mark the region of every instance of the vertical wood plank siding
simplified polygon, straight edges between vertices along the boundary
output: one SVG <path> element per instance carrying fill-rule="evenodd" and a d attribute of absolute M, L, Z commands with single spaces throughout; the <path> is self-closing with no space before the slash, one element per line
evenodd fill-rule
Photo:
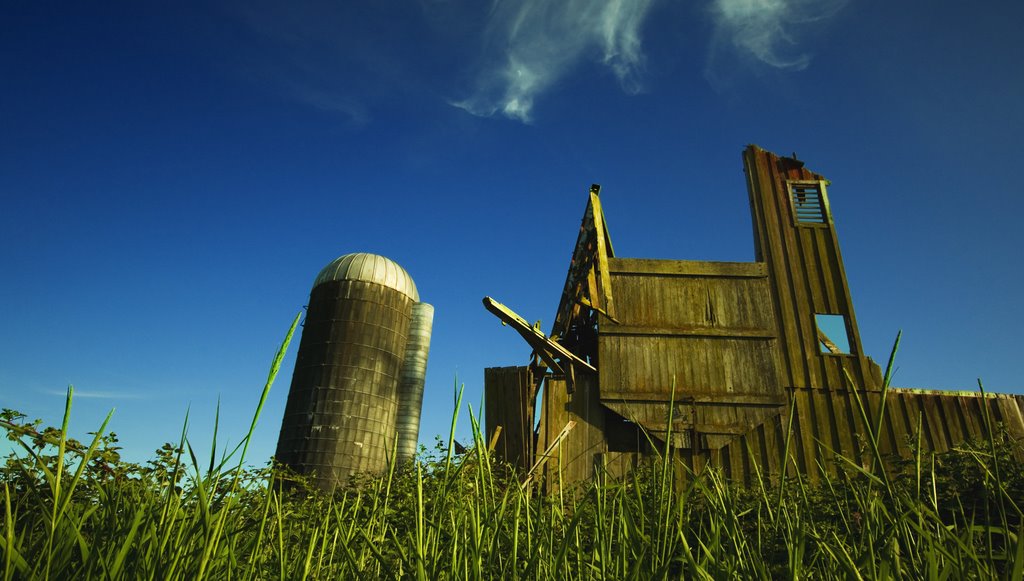
<path fill-rule="evenodd" d="M 547 379 L 544 386 L 544 412 L 541 417 L 537 449 L 538 454 L 544 451 L 558 435 L 570 420 L 577 422 L 569 434 L 552 453 L 544 467 L 545 491 L 552 492 L 557 490 L 560 482 L 571 483 L 587 480 L 594 476 L 596 466 L 608 449 L 604 433 L 606 413 L 597 396 L 597 382 L 595 376 L 589 374 L 578 377 L 574 391 L 569 395 L 564 378 L 554 376 Z"/>
<path fill-rule="evenodd" d="M 892 388 L 884 392 L 880 367 L 864 353 L 829 201 L 826 180 L 799 161 L 750 146 L 743 153 L 754 234 L 755 263 L 620 258 L 600 244 L 577 243 L 568 280 L 583 279 L 574 271 L 589 268 L 586 293 L 567 283 L 554 335 L 591 329 L 596 321 L 596 352 L 575 353 L 596 360 L 597 376 L 585 376 L 574 394 L 567 393 L 562 378 L 546 379 L 536 451 L 540 453 L 570 420 L 578 422 L 544 472 L 549 486 L 591 478 L 597 466 L 613 475 L 625 472 L 647 452 L 643 438 L 630 439 L 623 427 L 641 428 L 661 443 L 670 439 L 678 459 L 696 471 L 706 464 L 720 467 L 730 480 L 750 484 L 759 474 L 777 478 L 782 471 L 807 474 L 813 481 L 838 469 L 837 454 L 865 467 L 870 464 L 868 422 L 875 424 L 887 397 L 878 436 L 884 459 L 908 458 L 919 439 L 923 453 L 942 453 L 969 440 L 988 436 L 985 414 L 1015 438 L 1024 438 L 1024 397 Z M 842 315 L 846 324 L 850 353 L 821 352 L 817 314 Z M 608 237 L 597 193 L 592 192 L 581 230 L 584 243 L 598 230 Z M 494 390 L 506 379 L 488 373 L 488 399 Z M 609 306 L 614 295 L 614 312 L 600 312 L 599 305 Z M 788 438 L 790 459 L 781 458 Z M 598 273 L 589 265 L 605 264 Z"/>
<path fill-rule="evenodd" d="M 918 425 L 920 421 L 920 440 L 923 453 L 943 453 L 968 441 L 988 438 L 983 418 L 983 406 L 987 406 L 995 430 L 1005 430 L 1011 437 L 1024 438 L 1024 418 L 1018 395 L 990 394 L 983 398 L 978 394 L 950 393 L 893 388 L 888 393 L 880 440 L 880 451 L 884 460 L 912 458 L 913 447 L 918 440 Z M 868 445 L 868 433 L 858 413 L 851 417 L 841 418 L 834 416 L 835 403 L 843 401 L 842 394 L 816 389 L 796 389 L 791 391 L 799 412 L 790 437 L 790 460 L 803 473 L 815 479 L 820 475 L 818 461 L 832 474 L 837 470 L 836 453 L 863 466 L 871 462 Z M 751 462 L 759 461 L 761 474 L 778 476 L 786 434 L 785 415 L 789 410 L 730 442 L 723 450 L 723 454 L 747 456 Z M 739 467 L 735 462 L 721 465 L 723 472 L 734 481 L 750 484 L 755 476 L 750 466 Z M 872 413 L 877 413 L 883 395 L 878 391 L 862 393 Z M 809 421 L 814 416 L 837 421 Z M 963 417 L 964 422 L 950 416 Z M 831 431 L 830 425 L 839 427 Z"/>
<path fill-rule="evenodd" d="M 826 182 L 823 177 L 806 169 L 802 163 L 792 158 L 780 157 L 751 145 L 743 154 L 754 227 L 755 257 L 766 264 L 779 327 L 780 343 L 786 364 L 783 368 L 783 384 L 790 387 L 845 388 L 844 363 L 858 386 L 867 389 L 879 389 L 881 381 L 878 365 L 864 354 L 834 224 L 823 187 L 824 222 L 820 224 L 797 224 L 791 208 L 789 180 Z M 821 357 L 815 320 L 815 313 L 843 315 L 848 321 L 850 355 Z"/>
<path fill-rule="evenodd" d="M 696 462 L 703 462 L 730 441 L 777 414 L 787 398 L 779 383 L 777 364 L 776 324 L 765 265 L 754 263 L 675 261 L 609 258 L 612 291 L 617 298 L 617 321 L 599 316 L 598 352 L 601 401 L 606 407 L 664 440 L 670 410 L 673 416 L 673 444 Z"/>
<path fill-rule="evenodd" d="M 529 367 L 501 367 L 485 369 L 485 421 L 487 442 L 491 441 L 498 426 L 502 429 L 497 441 L 494 452 L 497 458 L 522 470 L 528 470 L 534 461 L 534 425 L 536 398 L 534 379 Z"/>

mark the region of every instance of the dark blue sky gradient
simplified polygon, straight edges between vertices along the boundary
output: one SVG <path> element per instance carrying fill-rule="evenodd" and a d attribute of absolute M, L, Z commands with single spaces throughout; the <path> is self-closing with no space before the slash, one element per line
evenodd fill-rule
<path fill-rule="evenodd" d="M 492 97 L 508 52 L 550 43 L 555 60 L 595 28 L 576 16 L 593 3 L 569 0 L 511 37 L 505 10 L 467 1 L 355 2 L 206 2 L 6 3 L 0 24 L 0 403 L 56 425 L 68 383 L 78 391 L 71 429 L 83 438 L 112 406 L 128 459 L 141 461 L 163 442 L 175 439 L 191 406 L 190 440 L 205 451 L 218 398 L 222 407 L 222 442 L 243 436 L 275 350 L 320 268 L 339 255 L 360 251 L 384 254 L 405 266 L 436 313 L 421 439 L 428 444 L 450 424 L 453 385 L 465 383 L 466 403 L 480 404 L 484 366 L 524 364 L 530 349 L 479 304 L 489 294 L 549 329 L 591 182 L 598 182 L 618 256 L 752 261 L 752 235 L 740 154 L 747 143 L 798 156 L 833 182 L 829 192 L 864 344 L 883 365 L 897 330 L 904 329 L 896 385 L 974 390 L 979 376 L 989 390 L 1020 393 L 1020 329 L 1024 326 L 1019 136 L 1024 134 L 1023 4 L 998 1 L 982 11 L 959 1 L 833 4 L 826 12 L 805 2 L 735 3 L 744 6 L 783 6 L 776 56 L 808 59 L 805 68 L 774 66 L 743 46 L 765 28 L 730 29 L 720 17 L 732 2 L 622 2 L 645 8 L 637 28 L 643 56 L 634 69 L 640 92 L 606 66 L 596 39 L 553 66 L 525 119 L 452 105 Z M 273 454 L 298 338 L 264 412 L 250 457 L 259 464 Z"/>

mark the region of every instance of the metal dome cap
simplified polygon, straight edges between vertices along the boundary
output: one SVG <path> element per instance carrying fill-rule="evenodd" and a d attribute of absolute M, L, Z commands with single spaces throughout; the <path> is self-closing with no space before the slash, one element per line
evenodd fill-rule
<path fill-rule="evenodd" d="M 383 256 L 367 253 L 353 253 L 341 256 L 330 263 L 321 270 L 314 283 L 313 288 L 325 283 L 342 280 L 351 280 L 375 283 L 398 291 L 411 298 L 414 302 L 419 302 L 419 295 L 414 282 L 406 270 L 394 261 Z"/>

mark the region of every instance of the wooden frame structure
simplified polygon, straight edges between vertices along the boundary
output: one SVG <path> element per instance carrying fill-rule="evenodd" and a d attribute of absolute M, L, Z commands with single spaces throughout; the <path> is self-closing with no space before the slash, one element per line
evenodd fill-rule
<path fill-rule="evenodd" d="M 1024 437 L 1024 397 L 890 388 L 884 402 L 881 368 L 864 353 L 827 194 L 828 181 L 794 158 L 775 155 L 751 144 L 743 153 L 754 232 L 755 262 L 722 262 L 620 258 L 614 254 L 596 186 L 592 186 L 552 330 L 548 336 L 493 299 L 485 298 L 486 307 L 515 328 L 533 348 L 532 365 L 485 370 L 486 427 L 489 439 L 501 425 L 497 454 L 525 469 L 545 460 L 536 456 L 560 436 L 557 461 L 546 464 L 548 486 L 590 478 L 595 474 L 621 475 L 648 453 L 651 444 L 664 445 L 671 424 L 671 444 L 679 458 L 695 471 L 711 463 L 735 481 L 750 482 L 757 472 L 774 475 L 799 470 L 816 480 L 822 471 L 834 471 L 836 454 L 865 463 L 866 427 L 861 417 L 885 417 L 879 447 L 886 456 L 908 456 L 910 435 L 928 451 L 943 452 L 970 438 L 983 435 L 985 413 L 1016 437 Z M 791 438 L 788 461 L 781 465 L 787 434 Z M 562 431 L 572 421 L 572 433 Z"/>

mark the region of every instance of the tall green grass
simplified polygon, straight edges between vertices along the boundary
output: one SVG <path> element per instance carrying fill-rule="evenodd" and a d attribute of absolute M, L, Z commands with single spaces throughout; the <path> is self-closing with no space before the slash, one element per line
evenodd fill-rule
<path fill-rule="evenodd" d="M 175 444 L 167 444 L 144 466 L 118 460 L 115 440 L 97 430 L 88 446 L 69 439 L 66 431 L 74 394 L 69 390 L 62 428 L 43 430 L 8 409 L 0 423 L 23 450 L 8 457 L 2 470 L 3 506 L 0 528 L 3 579 L 777 579 L 781 578 L 908 579 L 1021 579 L 1024 575 L 1021 506 L 1024 501 L 1024 478 L 1014 455 L 1021 451 L 990 424 L 989 439 L 937 458 L 920 453 L 888 473 L 877 463 L 866 468 L 851 462 L 846 470 L 814 487 L 799 477 L 773 482 L 766 475 L 752 488 L 731 487 L 714 468 L 681 479 L 668 446 L 623 480 L 605 478 L 544 497 L 489 454 L 475 413 L 467 413 L 475 443 L 466 454 L 454 453 L 455 413 L 450 436 L 413 463 L 327 494 L 303 486 L 301 477 L 270 469 L 246 469 L 247 436 L 235 451 L 201 466 L 184 430 Z M 253 418 L 254 427 L 294 328 L 294 323 L 274 363 Z"/>

